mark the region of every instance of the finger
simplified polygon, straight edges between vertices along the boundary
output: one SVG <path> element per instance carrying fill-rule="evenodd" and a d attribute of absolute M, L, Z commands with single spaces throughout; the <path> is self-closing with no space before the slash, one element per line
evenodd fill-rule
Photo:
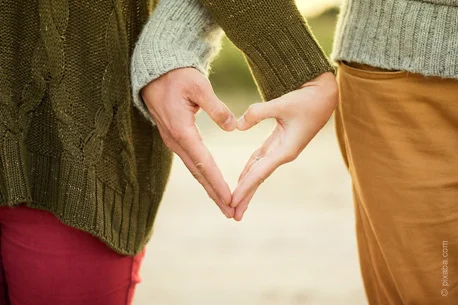
<path fill-rule="evenodd" d="M 211 185 L 205 178 L 203 175 L 201 175 L 191 159 L 183 150 L 179 148 L 176 153 L 182 160 L 188 169 L 196 179 L 204 188 L 207 192 L 210 197 L 217 205 L 220 209 L 223 214 L 228 218 L 233 218 L 235 213 L 235 209 L 229 206 L 223 202 L 221 200 Z"/>
<path fill-rule="evenodd" d="M 192 160 L 179 144 L 173 140 L 171 141 L 167 141 L 168 147 L 177 154 L 194 177 L 204 188 L 209 196 L 217 205 L 221 210 L 226 217 L 232 218 L 234 214 L 234 209 L 228 206 L 221 200 L 211 185 L 202 174 L 199 173 L 199 171 Z M 166 135 L 163 128 L 161 123 L 158 120 L 157 126 L 162 136 Z"/>
<path fill-rule="evenodd" d="M 237 128 L 242 131 L 246 130 L 252 127 L 262 121 L 268 118 L 274 118 L 280 114 L 278 110 L 278 103 L 273 101 L 269 102 L 263 103 L 258 103 L 250 105 L 249 107 L 242 117 L 239 119 Z"/>
<path fill-rule="evenodd" d="M 241 221 L 243 218 L 244 214 L 246 211 L 251 200 L 256 192 L 257 189 L 255 189 L 251 191 L 252 192 L 242 200 L 235 209 L 235 214 L 233 218 L 237 221 Z"/>
<path fill-rule="evenodd" d="M 230 189 L 214 159 L 208 149 L 204 144 L 196 127 L 195 129 L 189 131 L 183 136 L 181 140 L 177 142 L 186 153 L 192 161 L 192 162 L 197 169 L 198 173 L 202 175 L 211 186 L 221 200 L 223 204 L 229 205 L 231 201 L 231 193 Z"/>
<path fill-rule="evenodd" d="M 232 198 L 231 206 L 235 207 L 246 197 L 254 190 L 258 188 L 261 183 L 266 179 L 280 166 L 286 162 L 286 160 L 279 151 L 275 151 L 277 152 L 272 153 L 261 159 L 253 165 L 251 169 L 240 182 L 234 191 Z"/>
<path fill-rule="evenodd" d="M 281 131 L 279 126 L 277 125 L 273 132 L 270 134 L 261 147 L 261 148 L 257 149 L 250 157 L 250 158 L 242 172 L 239 177 L 238 182 L 240 182 L 255 163 L 268 154 L 269 151 L 272 151 L 279 145 L 280 141 Z"/>
<path fill-rule="evenodd" d="M 247 172 L 252 165 L 252 164 L 258 160 L 256 159 L 261 157 L 261 148 L 259 148 L 251 155 L 246 164 L 240 175 L 239 174 L 238 182 L 240 182 Z"/>
<path fill-rule="evenodd" d="M 202 82 L 192 94 L 190 97 L 194 103 L 198 104 L 210 117 L 214 122 L 224 130 L 229 131 L 234 131 L 237 127 L 237 121 L 234 115 L 224 103 L 216 96 L 210 83 L 206 80 L 206 82 Z"/>

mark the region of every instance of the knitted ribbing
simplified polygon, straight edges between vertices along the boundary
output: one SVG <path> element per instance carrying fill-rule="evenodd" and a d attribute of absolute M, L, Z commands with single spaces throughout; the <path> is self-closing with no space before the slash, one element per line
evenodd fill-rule
<path fill-rule="evenodd" d="M 22 203 L 34 208 L 50 211 L 65 223 L 95 235 L 119 253 L 136 254 L 142 249 L 151 235 L 151 229 L 168 176 L 171 162 L 171 153 L 164 145 L 156 129 L 143 119 L 131 102 L 129 69 L 134 43 L 147 20 L 154 2 L 148 1 L 97 1 L 93 2 L 36 0 L 28 1 L 5 0 L 0 2 L 0 49 L 2 53 L 0 59 L 0 204 L 13 206 Z"/>
<path fill-rule="evenodd" d="M 223 0 L 200 0 L 209 11 L 231 40 L 246 56 L 247 60 L 263 98 L 267 100 L 273 99 L 298 88 L 303 84 L 325 72 L 334 71 L 303 18 L 297 8 L 294 0 L 239 0 L 235 1 Z"/>
<path fill-rule="evenodd" d="M 130 65 L 135 43 L 148 19 L 155 1 L 101 1 L 1 0 L 0 8 L 0 205 L 14 206 L 23 202 L 30 207 L 50 211 L 64 223 L 92 234 L 119 253 L 132 255 L 140 252 L 150 237 L 154 221 L 169 175 L 172 155 L 163 142 L 157 129 L 134 107 L 131 96 Z M 310 45 L 311 56 L 306 49 L 312 38 L 299 14 L 287 14 L 279 18 L 265 7 L 259 11 L 243 7 L 232 1 L 223 0 L 221 5 L 224 11 L 211 9 L 223 23 L 223 27 L 247 55 L 263 92 L 268 96 L 279 93 L 287 87 L 293 89 L 316 72 L 331 69 L 315 42 Z M 280 28 L 271 32 L 259 29 L 262 22 L 271 29 Z M 265 1 L 273 9 L 277 8 L 277 2 Z M 233 20 L 231 16 L 241 16 L 240 22 Z M 262 45 L 264 35 L 268 43 Z M 307 58 L 304 63 L 298 56 Z"/>
<path fill-rule="evenodd" d="M 196 0 L 161 0 L 150 19 L 144 28 L 135 48 L 132 58 L 131 75 L 132 79 L 133 99 L 135 104 L 145 117 L 154 123 L 139 93 L 142 88 L 153 80 L 174 69 L 186 67 L 194 67 L 206 76 L 208 76 L 209 65 L 212 59 L 219 51 L 222 32 L 218 25 L 214 22 L 206 9 Z"/>
<path fill-rule="evenodd" d="M 351 61 L 375 66 L 388 69 L 403 70 L 430 76 L 438 76 L 448 78 L 458 78 L 458 0 L 347 0 L 343 6 L 336 35 L 334 51 L 332 57 L 336 61 Z"/>

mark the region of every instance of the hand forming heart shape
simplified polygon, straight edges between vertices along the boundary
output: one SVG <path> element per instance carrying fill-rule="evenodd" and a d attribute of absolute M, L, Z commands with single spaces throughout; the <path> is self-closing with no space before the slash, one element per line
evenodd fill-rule
<path fill-rule="evenodd" d="M 224 214 L 228 217 L 240 221 L 259 185 L 266 179 L 281 165 L 294 160 L 329 119 L 337 104 L 338 96 L 335 78 L 332 73 L 325 73 L 295 90 L 267 103 L 252 104 L 238 122 L 228 108 L 215 95 L 209 81 L 199 72 L 191 67 L 171 71 L 148 84 L 141 92 L 144 101 L 157 126 L 165 144 L 180 157 L 193 175 L 202 185 Z M 213 121 L 226 131 L 245 130 L 268 118 L 276 118 L 277 125 L 260 148 L 253 153 L 241 174 L 236 188 L 232 194 L 219 168 L 203 142 L 195 122 L 195 115 L 200 108 L 207 112 Z"/>

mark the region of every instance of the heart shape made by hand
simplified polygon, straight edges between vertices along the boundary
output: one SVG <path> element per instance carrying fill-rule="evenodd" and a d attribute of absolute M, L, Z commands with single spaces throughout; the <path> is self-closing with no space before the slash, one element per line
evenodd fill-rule
<path fill-rule="evenodd" d="M 311 82 L 299 89 L 267 103 L 260 103 L 252 104 L 237 122 L 237 130 L 245 131 L 268 119 L 274 119 L 275 124 L 269 136 L 265 139 L 264 143 L 251 154 L 239 176 L 237 185 L 231 196 L 230 207 L 234 208 L 233 217 L 237 222 L 241 220 L 259 186 L 280 166 L 296 159 L 302 151 L 329 119 L 337 104 L 336 91 L 321 92 L 321 88 L 317 83 Z M 246 141 L 253 143 L 265 133 L 266 128 L 272 128 L 272 124 L 265 122 L 258 132 L 248 137 Z M 226 157 L 233 159 L 232 150 L 229 154 L 225 153 Z M 224 190 L 227 196 L 229 188 L 226 183 Z M 219 167 L 214 167 L 214 171 L 220 171 Z M 334 75 L 329 75 L 331 81 Z M 233 143 L 231 139 L 227 142 Z"/>
<path fill-rule="evenodd" d="M 294 160 L 329 119 L 337 104 L 338 98 L 337 87 L 334 74 L 329 72 L 321 75 L 297 89 L 269 102 L 252 104 L 238 122 L 232 113 L 220 99 L 216 96 L 210 83 L 201 73 L 191 67 L 171 71 L 153 81 L 142 89 L 141 95 L 158 129 L 165 144 L 181 158 L 185 165 L 227 217 L 240 221 L 259 185 L 266 179 L 281 165 Z M 241 173 L 236 188 L 232 193 L 213 157 L 204 143 L 196 123 L 196 114 L 200 109 L 204 110 L 215 123 L 226 131 L 240 130 L 244 131 L 269 118 L 276 120 L 276 125 L 263 144 L 252 154 Z"/>

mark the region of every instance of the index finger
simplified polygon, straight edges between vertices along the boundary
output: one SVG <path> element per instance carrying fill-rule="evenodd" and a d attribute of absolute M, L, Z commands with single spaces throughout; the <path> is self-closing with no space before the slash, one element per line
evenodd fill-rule
<path fill-rule="evenodd" d="M 190 158 L 199 172 L 211 186 L 217 195 L 222 201 L 224 204 L 229 205 L 231 201 L 231 191 L 213 157 L 206 146 L 203 142 L 197 129 L 193 130 L 190 130 L 178 143 Z"/>
<path fill-rule="evenodd" d="M 250 202 L 243 201 L 246 197 L 260 186 L 278 167 L 287 162 L 287 158 L 283 156 L 280 150 L 276 150 L 262 158 L 257 161 L 251 167 L 239 183 L 233 193 L 232 199 L 231 206 L 237 207 L 239 204 L 244 202 L 247 204 Z"/>

